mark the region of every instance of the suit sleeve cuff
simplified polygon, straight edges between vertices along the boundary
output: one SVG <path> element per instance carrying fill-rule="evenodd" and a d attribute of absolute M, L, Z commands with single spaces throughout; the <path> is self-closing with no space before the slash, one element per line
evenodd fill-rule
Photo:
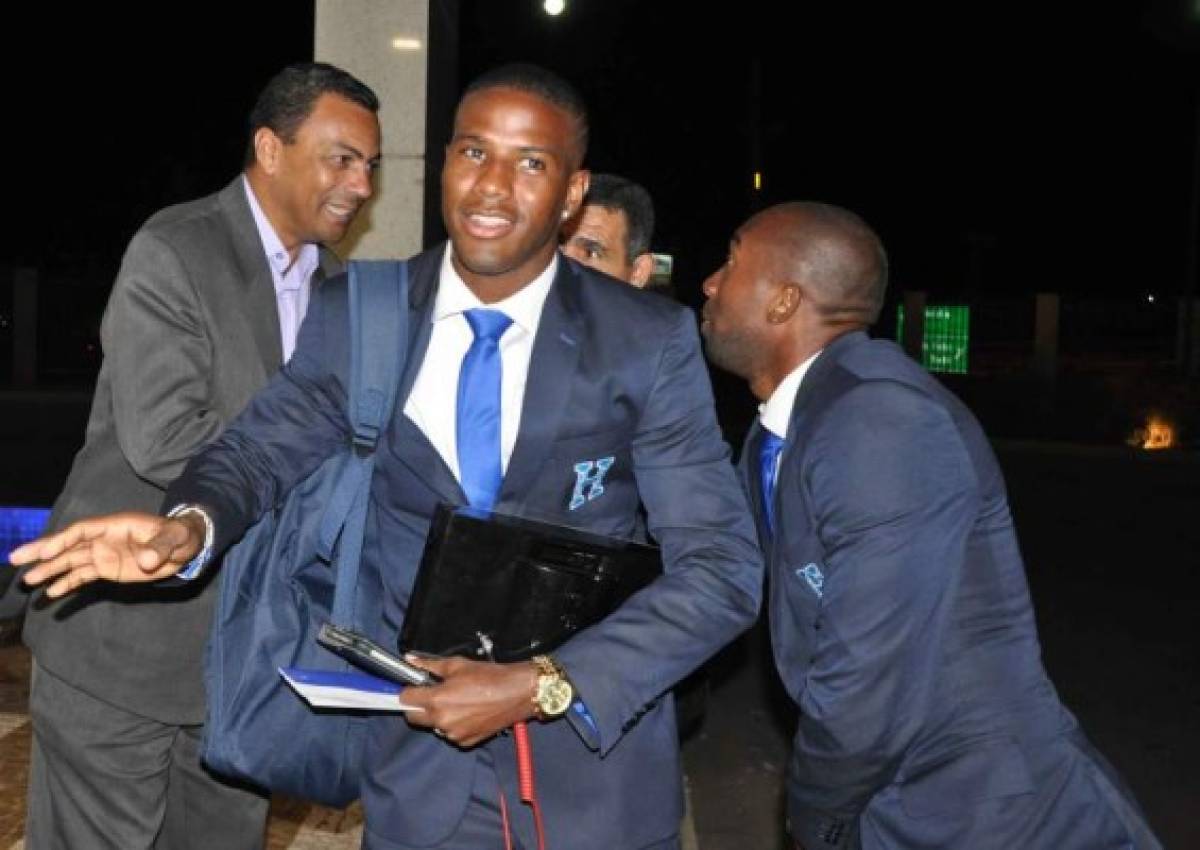
<path fill-rule="evenodd" d="M 566 716 L 567 720 L 586 746 L 593 751 L 599 750 L 600 738 L 598 725 L 581 698 L 576 698 L 568 710 Z"/>
<path fill-rule="evenodd" d="M 190 581 L 200 576 L 211 559 L 213 550 L 215 533 L 213 521 L 207 512 L 199 506 L 190 504 L 179 504 L 174 507 L 165 515 L 169 518 L 174 518 L 186 515 L 196 515 L 202 518 L 205 525 L 205 535 L 203 547 L 199 554 L 180 570 L 176 573 L 175 578 L 185 581 Z"/>

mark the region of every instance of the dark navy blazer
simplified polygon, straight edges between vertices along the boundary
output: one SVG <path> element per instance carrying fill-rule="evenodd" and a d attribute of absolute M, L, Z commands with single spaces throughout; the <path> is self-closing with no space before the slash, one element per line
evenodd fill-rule
<path fill-rule="evenodd" d="M 496 509 L 616 536 L 633 536 L 640 504 L 645 506 L 649 530 L 663 550 L 664 575 L 599 624 L 580 633 L 556 651 L 598 725 L 598 747 L 591 750 L 567 722 L 529 724 L 549 846 L 580 850 L 642 847 L 673 838 L 683 812 L 679 760 L 671 699 L 663 693 L 751 623 L 759 608 L 763 567 L 750 514 L 716 422 L 711 392 L 692 312 L 560 258 L 534 343 L 518 436 Z M 284 492 L 350 439 L 344 403 L 348 356 L 344 277 L 329 279 L 315 294 L 293 359 L 211 448 L 195 459 L 167 499 L 205 504 L 213 513 L 220 548 L 227 545 Z M 453 474 L 420 430 L 400 411 L 427 349 L 442 246 L 411 260 L 411 348 L 396 415 L 379 449 L 363 560 L 381 574 L 385 621 L 379 636 L 395 645 L 433 510 L 439 502 L 466 503 Z M 459 750 L 391 715 L 375 719 L 364 798 L 368 847 L 433 846 L 454 830 L 464 812 L 480 752 Z M 512 739 L 499 736 L 485 745 L 507 794 L 516 831 L 533 847 L 530 815 L 517 796 Z M 576 463 L 612 457 L 602 494 L 571 511 L 578 478 Z"/>
<path fill-rule="evenodd" d="M 800 711 L 788 781 L 788 813 L 793 833 L 807 849 L 859 845 L 866 848 L 1044 849 L 1158 847 L 1119 781 L 1087 743 L 1044 672 L 1029 593 L 1000 470 L 983 432 L 967 408 L 893 344 L 855 332 L 838 338 L 815 360 L 797 393 L 775 491 L 773 540 L 759 524 L 768 563 L 770 626 L 777 668 Z M 747 437 L 740 470 L 757 515 L 762 516 L 757 459 L 762 430 L 757 424 Z"/>

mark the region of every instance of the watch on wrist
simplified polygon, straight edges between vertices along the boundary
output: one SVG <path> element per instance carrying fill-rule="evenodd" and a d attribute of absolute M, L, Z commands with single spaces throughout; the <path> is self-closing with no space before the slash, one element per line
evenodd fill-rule
<path fill-rule="evenodd" d="M 560 717 L 567 711 L 574 699 L 574 688 L 561 667 L 549 655 L 538 655 L 531 659 L 538 672 L 533 702 L 538 713 L 542 718 L 549 719 Z"/>

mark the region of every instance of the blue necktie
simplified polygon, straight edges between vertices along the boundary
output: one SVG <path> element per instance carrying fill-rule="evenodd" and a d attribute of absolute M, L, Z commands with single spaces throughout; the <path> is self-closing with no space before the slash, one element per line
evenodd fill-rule
<path fill-rule="evenodd" d="M 784 446 L 784 440 L 764 426 L 759 450 L 760 474 L 760 482 L 765 522 L 769 533 L 773 535 L 774 531 L 773 500 L 777 467 L 777 461 Z"/>
<path fill-rule="evenodd" d="M 481 510 L 491 510 L 499 493 L 502 480 L 501 449 L 501 362 L 498 342 L 513 320 L 500 311 L 477 308 L 463 312 L 476 337 L 462 360 L 458 386 L 456 421 L 456 436 L 460 483 L 470 505 Z"/>

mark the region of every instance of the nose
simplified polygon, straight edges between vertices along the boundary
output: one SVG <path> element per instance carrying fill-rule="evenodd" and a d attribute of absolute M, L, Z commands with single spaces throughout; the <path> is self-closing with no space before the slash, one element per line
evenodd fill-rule
<path fill-rule="evenodd" d="M 363 201 L 369 199 L 373 193 L 373 167 L 369 164 L 364 162 L 349 170 L 346 186 L 353 195 Z"/>
<path fill-rule="evenodd" d="M 715 271 L 704 280 L 702 287 L 702 291 L 706 298 L 710 299 L 714 297 L 717 291 L 717 280 L 718 272 Z"/>
<path fill-rule="evenodd" d="M 480 171 L 476 184 L 477 191 L 486 197 L 504 197 L 510 193 L 511 185 L 509 177 L 509 171 L 502 160 L 498 156 L 488 159 Z"/>

